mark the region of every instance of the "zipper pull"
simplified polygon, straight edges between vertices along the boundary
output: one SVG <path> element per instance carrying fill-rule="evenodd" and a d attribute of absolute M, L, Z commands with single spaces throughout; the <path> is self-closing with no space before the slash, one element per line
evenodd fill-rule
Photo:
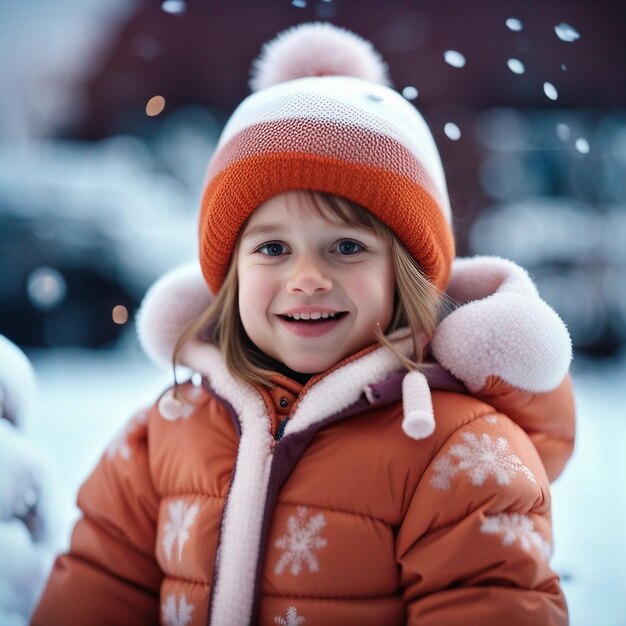
<path fill-rule="evenodd" d="M 289 420 L 289 416 L 288 416 L 281 421 L 278 426 L 274 437 L 276 441 L 278 441 L 283 437 L 284 431 Z"/>

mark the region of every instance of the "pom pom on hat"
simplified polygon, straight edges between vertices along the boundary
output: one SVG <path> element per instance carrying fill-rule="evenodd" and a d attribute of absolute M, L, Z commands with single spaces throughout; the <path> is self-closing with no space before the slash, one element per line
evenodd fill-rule
<path fill-rule="evenodd" d="M 300 78 L 318 76 L 349 76 L 385 85 L 390 85 L 386 64 L 370 42 L 349 31 L 327 23 L 317 22 L 297 25 L 281 33 L 264 45 L 261 54 L 252 64 L 250 86 L 253 91 L 258 91 L 286 81 Z"/>
<path fill-rule="evenodd" d="M 169 421 L 174 421 L 184 416 L 184 411 L 185 407 L 183 401 L 175 396 L 172 390 L 168 390 L 161 398 L 158 403 L 158 408 L 159 412 L 163 418 Z"/>

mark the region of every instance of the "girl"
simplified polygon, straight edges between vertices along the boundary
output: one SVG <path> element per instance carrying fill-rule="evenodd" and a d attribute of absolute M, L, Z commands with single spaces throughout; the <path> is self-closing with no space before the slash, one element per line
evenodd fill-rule
<path fill-rule="evenodd" d="M 253 94 L 240 105 L 227 124 L 210 165 L 199 221 L 201 274 L 177 270 L 156 285 L 145 299 L 139 321 L 140 337 L 148 354 L 159 362 L 183 364 L 201 374 L 199 383 L 175 384 L 152 408 L 138 414 L 107 451 L 78 495 L 83 517 L 76 525 L 69 554 L 58 558 L 33 624 L 208 624 L 217 625 L 567 624 L 567 612 L 557 576 L 549 567 L 551 545 L 549 480 L 558 476 L 572 450 L 574 410 L 567 371 L 572 354 L 567 331 L 555 313 L 540 299 L 528 275 L 511 262 L 493 258 L 455 261 L 449 202 L 440 158 L 427 126 L 414 107 L 386 85 L 385 66 L 368 43 L 350 33 L 322 23 L 292 28 L 267 46 L 255 67 Z M 444 289 L 459 306 L 439 322 Z"/>

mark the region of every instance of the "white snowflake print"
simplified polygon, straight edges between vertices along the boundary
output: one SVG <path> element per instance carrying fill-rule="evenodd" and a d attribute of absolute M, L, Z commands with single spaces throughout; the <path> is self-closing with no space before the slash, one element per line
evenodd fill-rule
<path fill-rule="evenodd" d="M 277 576 L 281 574 L 290 563 L 289 571 L 294 575 L 298 575 L 302 570 L 302 562 L 306 563 L 310 572 L 318 572 L 319 564 L 314 551 L 326 547 L 327 540 L 318 535 L 326 523 L 325 516 L 321 513 L 314 515 L 307 519 L 307 507 L 298 507 L 297 516 L 289 516 L 287 523 L 287 534 L 275 541 L 275 546 L 284 551 L 275 569 Z"/>
<path fill-rule="evenodd" d="M 483 420 L 491 424 L 496 424 L 497 422 L 497 416 L 495 415 L 486 415 L 488 416 L 483 416 Z"/>
<path fill-rule="evenodd" d="M 127 460 L 131 457 L 132 450 L 128 442 L 128 436 L 141 424 L 146 424 L 148 415 L 147 411 L 142 411 L 133 417 L 114 438 L 106 449 L 106 453 L 109 459 L 113 459 L 118 454 L 122 459 Z"/>
<path fill-rule="evenodd" d="M 482 533 L 489 534 L 497 534 L 502 535 L 502 544 L 508 546 L 514 544 L 517 540 L 524 551 L 529 552 L 534 547 L 539 553 L 544 560 L 549 561 L 551 554 L 551 546 L 535 529 L 532 519 L 527 515 L 515 513 L 508 514 L 504 513 L 486 517 L 480 529 Z"/>
<path fill-rule="evenodd" d="M 182 560 L 182 553 L 184 545 L 189 537 L 189 530 L 195 521 L 199 508 L 197 504 L 186 506 L 184 500 L 177 500 L 168 504 L 169 519 L 165 524 L 163 530 L 163 545 L 164 551 L 168 559 L 172 559 L 172 550 L 175 542 L 177 545 L 177 558 L 179 562 Z"/>
<path fill-rule="evenodd" d="M 451 484 L 451 478 L 460 472 L 466 472 L 470 477 L 472 484 L 477 486 L 483 485 L 488 476 L 493 475 L 498 485 L 505 485 L 510 483 L 511 479 L 519 472 L 523 473 L 532 483 L 536 482 L 533 474 L 509 448 L 508 441 L 503 437 L 492 438 L 487 434 L 483 434 L 479 437 L 472 433 L 465 432 L 460 434 L 465 443 L 451 446 L 449 452 L 444 456 L 436 461 L 433 466 L 435 472 L 430 482 L 434 488 L 444 490 L 449 488 Z"/>
<path fill-rule="evenodd" d="M 166 626 L 187 626 L 191 623 L 191 618 L 194 606 L 187 602 L 186 596 L 182 593 L 178 598 L 178 603 L 175 594 L 170 594 L 166 599 L 162 607 L 163 621 Z"/>
<path fill-rule="evenodd" d="M 278 616 L 278 615 L 274 617 L 274 623 L 278 624 L 282 626 L 298 626 L 306 621 L 303 616 L 299 616 L 296 608 L 292 606 L 287 609 L 286 617 Z"/>

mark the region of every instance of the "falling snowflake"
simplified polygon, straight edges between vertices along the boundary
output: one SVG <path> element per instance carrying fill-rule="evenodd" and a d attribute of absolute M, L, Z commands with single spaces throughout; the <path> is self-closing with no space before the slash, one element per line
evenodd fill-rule
<path fill-rule="evenodd" d="M 586 154 L 590 151 L 590 147 L 589 143 L 585 138 L 581 137 L 576 139 L 575 143 L 575 147 L 578 152 L 582 154 Z"/>
<path fill-rule="evenodd" d="M 184 0 L 166 0 L 161 4 L 161 9 L 165 12 L 172 15 L 181 15 L 185 13 L 186 5 Z"/>
<path fill-rule="evenodd" d="M 130 434 L 141 424 L 145 424 L 147 421 L 147 411 L 142 411 L 133 417 L 115 437 L 111 442 L 107 448 L 106 453 L 109 459 L 113 459 L 118 454 L 123 460 L 128 460 L 132 454 L 132 450 L 128 441 Z"/>
<path fill-rule="evenodd" d="M 185 595 L 181 594 L 178 598 L 178 604 L 174 594 L 170 594 L 166 599 L 162 606 L 163 622 L 166 626 L 188 626 L 191 622 L 191 616 L 194 609 L 193 605 L 189 604 Z"/>
<path fill-rule="evenodd" d="M 433 487 L 439 489 L 448 489 L 451 484 L 451 480 L 457 473 L 465 471 L 469 475 L 473 485 L 478 486 L 483 485 L 488 476 L 493 475 L 498 485 L 505 485 L 510 483 L 511 479 L 519 472 L 523 473 L 531 482 L 536 482 L 532 473 L 509 448 L 507 440 L 503 437 L 492 438 L 487 434 L 483 434 L 479 437 L 471 433 L 460 433 L 466 445 L 461 444 L 453 445 L 445 456 L 437 460 L 434 464 L 435 473 L 430 482 Z"/>
<path fill-rule="evenodd" d="M 402 96 L 408 100 L 414 100 L 418 95 L 418 89 L 413 86 L 406 86 L 402 91 Z"/>
<path fill-rule="evenodd" d="M 545 94 L 549 99 L 554 101 L 558 99 L 558 92 L 555 86 L 551 83 L 546 81 L 543 85 L 543 90 Z"/>
<path fill-rule="evenodd" d="M 296 608 L 292 606 L 287 609 L 286 617 L 278 616 L 274 616 L 274 623 L 278 624 L 282 626 L 298 626 L 306 621 L 304 617 L 298 615 Z"/>
<path fill-rule="evenodd" d="M 457 51 L 453 50 L 447 50 L 444 54 L 444 58 L 445 62 L 452 66 L 456 68 L 461 68 L 465 66 L 466 62 L 464 55 Z"/>
<path fill-rule="evenodd" d="M 522 22 L 519 19 L 515 18 L 508 18 L 505 23 L 508 28 L 512 31 L 514 31 L 518 32 L 522 30 L 523 26 Z"/>
<path fill-rule="evenodd" d="M 297 516 L 289 516 L 287 523 L 287 534 L 275 541 L 275 546 L 284 551 L 275 569 L 275 574 L 281 574 L 290 563 L 289 571 L 294 575 L 298 575 L 302 570 L 302 561 L 306 562 L 311 573 L 319 571 L 319 565 L 314 551 L 327 546 L 327 541 L 319 536 L 320 531 L 327 524 L 324 515 L 320 513 L 307 519 L 307 507 L 298 507 Z"/>
<path fill-rule="evenodd" d="M 461 131 L 457 124 L 453 122 L 447 122 L 444 126 L 444 132 L 447 137 L 455 142 L 461 138 Z"/>
<path fill-rule="evenodd" d="M 533 546 L 538 550 L 542 558 L 548 562 L 551 554 L 551 546 L 535 529 L 532 519 L 526 515 L 515 513 L 509 514 L 503 513 L 497 515 L 487 516 L 481 527 L 481 532 L 488 534 L 502 534 L 502 544 L 506 546 L 511 545 L 518 541 L 524 551 L 529 552 Z"/>
<path fill-rule="evenodd" d="M 511 72 L 519 75 L 524 74 L 525 70 L 525 66 L 519 59 L 513 58 L 507 59 L 507 65 Z"/>
<path fill-rule="evenodd" d="M 168 504 L 169 520 L 164 524 L 163 545 L 164 551 L 168 559 L 172 559 L 172 550 L 175 542 L 177 545 L 177 558 L 179 562 L 182 560 L 182 553 L 184 545 L 189 537 L 189 530 L 195 521 L 199 508 L 197 504 L 186 506 L 183 500 L 178 500 Z"/>
<path fill-rule="evenodd" d="M 560 23 L 554 27 L 555 32 L 559 38 L 563 41 L 567 42 L 571 42 L 575 41 L 580 38 L 580 34 L 576 29 L 569 25 L 565 23 Z"/>

